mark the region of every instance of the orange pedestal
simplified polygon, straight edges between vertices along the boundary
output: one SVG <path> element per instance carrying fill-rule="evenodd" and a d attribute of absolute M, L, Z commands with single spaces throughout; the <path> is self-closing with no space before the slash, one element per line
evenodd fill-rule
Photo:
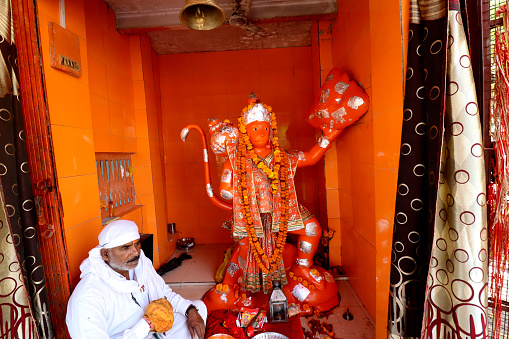
<path fill-rule="evenodd" d="M 289 305 L 293 304 L 298 305 L 302 315 L 311 314 L 315 308 L 321 311 L 327 311 L 338 305 L 340 301 L 340 295 L 335 280 L 329 272 L 320 267 L 314 267 L 310 271 L 296 265 L 287 270 L 288 284 L 282 287 L 283 290 L 288 300 Z M 252 293 L 236 289 L 232 286 L 222 284 L 210 289 L 205 295 L 203 300 L 207 307 L 209 313 L 214 310 L 223 309 L 233 309 L 240 310 L 241 307 L 260 308 L 268 310 L 268 295 L 262 292 Z"/>

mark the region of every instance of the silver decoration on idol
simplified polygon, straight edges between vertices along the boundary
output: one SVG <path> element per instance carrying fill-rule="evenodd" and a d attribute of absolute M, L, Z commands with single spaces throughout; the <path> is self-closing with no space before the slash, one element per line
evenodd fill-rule
<path fill-rule="evenodd" d="M 234 276 L 238 270 L 239 268 L 240 267 L 236 264 L 232 262 L 231 261 L 227 269 L 227 273 L 232 276 Z"/>
<path fill-rule="evenodd" d="M 329 118 L 329 114 L 327 110 L 326 109 L 324 110 L 318 110 L 320 111 L 316 112 L 316 116 L 321 119 L 325 118 Z"/>
<path fill-rule="evenodd" d="M 221 182 L 228 183 L 232 182 L 231 181 L 231 177 L 232 173 L 231 170 L 227 169 L 225 169 L 221 178 Z"/>
<path fill-rule="evenodd" d="M 204 162 L 208 162 L 209 160 L 208 155 L 208 151 L 207 149 L 203 149 L 203 152 Z"/>
<path fill-rule="evenodd" d="M 304 267 L 309 267 L 311 266 L 309 260 L 307 259 L 301 259 L 297 258 L 296 261 L 297 265 Z"/>
<path fill-rule="evenodd" d="M 209 197 L 213 197 L 213 191 L 212 187 L 210 183 L 209 182 L 206 186 L 207 194 Z"/>
<path fill-rule="evenodd" d="M 318 235 L 318 224 L 314 222 L 309 222 L 311 223 L 307 223 L 305 227 L 305 233 L 308 237 L 309 236 L 313 237 Z"/>
<path fill-rule="evenodd" d="M 349 85 L 348 83 L 341 81 L 342 82 L 338 82 L 335 86 L 335 91 L 340 94 L 342 94 L 348 89 Z"/>
<path fill-rule="evenodd" d="M 307 297 L 310 293 L 310 290 L 299 283 L 293 289 L 291 293 L 295 297 L 301 302 L 303 302 Z"/>
<path fill-rule="evenodd" d="M 318 143 L 319 147 L 323 148 L 327 148 L 329 146 L 330 142 L 329 138 L 326 136 L 321 135 L 318 141 Z"/>
<path fill-rule="evenodd" d="M 189 129 L 186 127 L 181 130 L 180 136 L 182 140 L 183 141 L 185 142 L 189 132 Z"/>
<path fill-rule="evenodd" d="M 226 136 L 224 135 L 219 135 L 218 137 L 217 135 L 215 142 L 212 142 L 211 140 L 211 147 L 214 153 L 216 154 L 220 154 L 224 152 L 225 150 L 225 149 L 224 145 L 226 140 Z"/>
<path fill-rule="evenodd" d="M 333 80 L 333 74 L 332 74 L 328 76 L 325 81 L 326 82 Z"/>
<path fill-rule="evenodd" d="M 237 128 L 233 126 L 229 125 L 227 125 L 221 128 L 221 132 L 227 132 L 230 137 L 233 138 L 238 138 L 239 134 L 239 132 Z"/>
<path fill-rule="evenodd" d="M 271 115 L 265 107 L 261 104 L 255 104 L 251 109 L 246 111 L 243 116 L 244 122 L 246 125 L 252 122 L 256 121 L 269 122 L 270 124 L 270 119 Z"/>
<path fill-rule="evenodd" d="M 328 99 L 330 92 L 330 90 L 328 89 L 324 89 L 321 93 L 319 103 L 326 103 Z"/>
<path fill-rule="evenodd" d="M 339 109 L 331 113 L 331 115 L 334 119 L 335 120 L 339 122 L 344 123 L 346 120 L 343 118 L 347 113 L 344 107 L 340 107 Z"/>
<path fill-rule="evenodd" d="M 227 200 L 229 200 L 233 199 L 233 197 L 232 193 L 226 190 L 221 190 L 220 195 L 223 198 Z"/>
<path fill-rule="evenodd" d="M 329 282 L 335 282 L 335 280 L 331 273 L 330 273 L 326 271 L 327 272 L 324 272 L 325 279 Z"/>
<path fill-rule="evenodd" d="M 233 126 L 229 125 L 223 125 L 218 131 L 211 134 L 211 147 L 215 155 L 216 154 L 223 154 L 226 150 L 226 138 L 237 141 L 238 139 L 239 133 L 237 128 Z"/>
<path fill-rule="evenodd" d="M 334 119 L 331 119 L 329 123 L 329 127 L 330 129 L 334 129 L 334 125 L 335 121 Z"/>
<path fill-rule="evenodd" d="M 318 282 L 319 282 L 324 278 L 319 274 L 321 273 L 315 274 L 311 271 L 310 273 L 313 278 Z"/>
<path fill-rule="evenodd" d="M 348 104 L 347 104 L 350 108 L 354 109 L 358 109 L 363 103 L 364 105 L 364 100 L 360 97 L 356 96 L 352 96 L 348 101 Z"/>
<path fill-rule="evenodd" d="M 301 161 L 305 160 L 305 156 L 304 152 L 300 151 L 298 153 L 298 160 Z"/>
<path fill-rule="evenodd" d="M 302 252 L 307 254 L 311 253 L 313 248 L 312 244 L 306 241 L 300 241 L 299 247 Z"/>

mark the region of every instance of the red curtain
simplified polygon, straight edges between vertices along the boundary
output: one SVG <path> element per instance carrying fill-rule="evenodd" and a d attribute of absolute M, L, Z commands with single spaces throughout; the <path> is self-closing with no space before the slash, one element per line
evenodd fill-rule
<path fill-rule="evenodd" d="M 21 85 L 21 102 L 23 109 L 24 127 L 26 138 L 26 146 L 31 184 L 38 216 L 35 223 L 46 283 L 46 288 L 49 298 L 49 310 L 44 308 L 45 313 L 50 311 L 55 338 L 69 338 L 65 322 L 67 302 L 70 296 L 70 281 L 63 226 L 63 213 L 59 191 L 51 139 L 50 122 L 46 102 L 42 57 L 39 39 L 39 31 L 35 0 L 12 0 L 13 23 L 18 56 L 19 74 L 19 81 Z M 39 29 L 47 29 L 46 26 Z"/>

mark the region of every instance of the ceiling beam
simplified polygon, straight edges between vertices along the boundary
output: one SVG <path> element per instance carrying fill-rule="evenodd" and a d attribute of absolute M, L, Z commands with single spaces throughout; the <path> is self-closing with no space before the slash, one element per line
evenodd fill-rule
<path fill-rule="evenodd" d="M 337 16 L 337 8 L 335 0 L 295 0 L 290 3 L 286 0 L 278 0 L 274 1 L 268 0 L 254 0 L 248 19 L 253 23 L 281 21 L 294 21 L 328 19 Z M 151 8 L 134 10 L 130 10 L 115 8 L 115 0 L 106 0 L 115 12 L 117 20 L 117 30 L 122 33 L 134 33 L 165 30 L 175 30 L 188 29 L 180 23 L 179 19 L 180 7 Z M 226 18 L 230 18 L 232 11 L 232 1 L 223 1 L 218 1 L 218 5 L 222 8 L 225 13 Z M 169 4 L 175 3 L 168 1 Z"/>
<path fill-rule="evenodd" d="M 249 22 L 257 25 L 267 23 L 290 22 L 306 21 L 321 20 L 332 20 L 336 19 L 337 15 L 335 14 L 324 14 L 320 15 L 306 15 L 295 17 L 284 17 L 269 19 L 254 19 Z M 179 23 L 178 25 L 170 26 L 147 27 L 131 28 L 117 29 L 118 32 L 122 34 L 137 34 L 147 32 L 151 32 L 171 30 L 171 31 L 190 30 L 190 28 Z M 229 26 L 228 22 L 225 22 L 224 25 Z"/>

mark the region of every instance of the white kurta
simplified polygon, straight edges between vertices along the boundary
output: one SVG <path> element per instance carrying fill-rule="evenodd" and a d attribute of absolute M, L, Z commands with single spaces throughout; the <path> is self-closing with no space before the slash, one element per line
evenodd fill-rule
<path fill-rule="evenodd" d="M 166 297 L 173 306 L 174 318 L 174 324 L 171 330 L 164 335 L 158 334 L 159 338 L 171 337 L 180 339 L 191 338 L 187 325 L 187 319 L 184 314 L 191 303 L 197 305 L 200 314 L 205 321 L 206 317 L 206 308 L 202 301 L 192 302 L 183 298 L 171 290 L 153 268 L 152 263 L 141 251 L 139 264 L 134 270 L 130 271 L 131 280 L 127 280 L 121 275 L 110 268 L 98 255 L 97 247 L 89 252 L 89 258 L 83 261 L 80 267 L 81 271 L 81 280 L 72 294 L 67 307 L 66 323 L 70 334 L 73 339 L 89 338 L 97 339 L 116 338 L 128 338 L 133 339 L 152 338 L 147 322 L 142 319 L 146 307 L 151 300 Z"/>

